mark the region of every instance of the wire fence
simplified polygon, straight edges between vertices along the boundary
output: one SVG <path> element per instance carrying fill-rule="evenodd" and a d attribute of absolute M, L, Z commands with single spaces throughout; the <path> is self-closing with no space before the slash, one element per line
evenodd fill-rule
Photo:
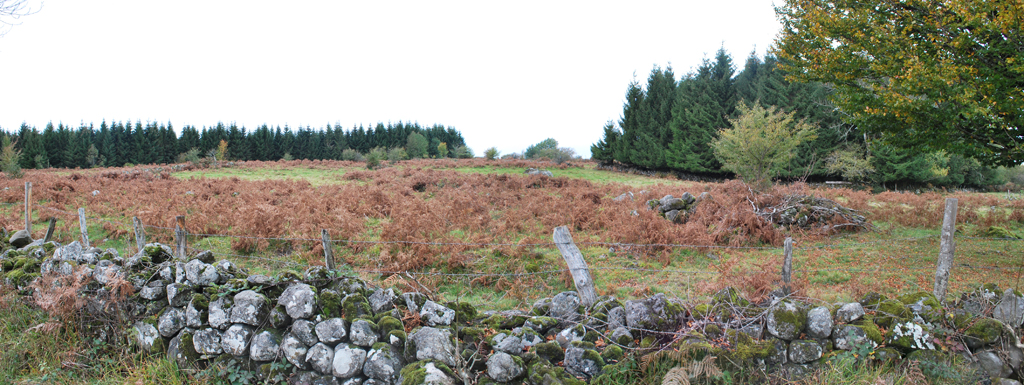
<path fill-rule="evenodd" d="M 681 297 L 690 297 L 694 279 L 704 283 L 713 276 L 748 276 L 777 274 L 778 270 L 768 270 L 759 266 L 736 267 L 709 269 L 678 269 L 643 266 L 602 266 L 587 267 L 598 283 L 606 283 L 609 279 L 605 276 L 626 273 L 630 276 L 624 279 L 628 284 L 640 287 L 646 281 L 663 282 L 657 285 L 657 290 Z M 426 277 L 444 281 L 430 284 L 435 288 L 447 284 L 469 287 L 482 280 L 515 280 L 532 279 L 541 278 L 539 282 L 526 282 L 530 288 L 549 292 L 557 290 L 550 281 L 569 281 L 570 268 L 550 268 L 533 271 L 475 271 L 467 272 L 411 271 L 382 268 L 356 268 L 346 266 L 351 272 L 365 276 L 374 276 L 381 280 L 396 276 L 422 279 Z M 557 247 L 557 242 L 492 243 L 470 242 L 432 242 L 395 240 L 329 239 L 294 237 L 266 237 L 232 234 L 186 233 L 186 247 L 183 252 L 193 255 L 206 250 L 193 246 L 196 242 L 205 239 L 237 239 L 319 244 L 325 244 L 331 248 L 359 245 L 385 245 L 442 247 L 449 246 L 484 249 L 506 247 L 517 248 L 552 249 Z M 734 250 L 739 252 L 762 251 L 771 253 L 785 252 L 785 247 L 767 246 L 733 246 L 706 244 L 667 243 L 638 244 L 634 243 L 581 241 L 575 244 L 588 248 L 593 259 L 593 248 L 607 248 L 609 252 L 652 249 L 719 250 Z M 932 266 L 917 266 L 906 265 L 896 268 L 870 267 L 836 267 L 828 268 L 797 266 L 791 271 L 812 281 L 815 276 L 833 273 L 857 274 L 867 276 L 886 274 L 916 275 L 918 280 L 929 277 L 936 269 Z M 795 251 L 826 252 L 878 246 L 892 247 L 923 242 L 934 243 L 940 239 L 938 234 L 854 242 L 842 242 L 792 247 Z M 289 255 L 272 256 L 214 251 L 214 256 L 235 261 L 244 260 L 302 270 L 310 263 L 299 262 Z M 980 237 L 958 235 L 956 239 L 969 250 L 979 243 L 992 242 L 1005 242 L 1004 251 L 1019 254 L 1024 263 L 1024 239 Z M 959 261 L 953 268 L 977 272 L 1015 272 L 1018 283 L 1022 266 L 980 265 Z M 134 231 L 135 224 L 86 214 L 85 221 L 113 226 L 129 235 Z M 159 239 L 174 239 L 177 228 L 142 224 L 142 230 Z M 71 223 L 78 219 L 78 213 L 34 203 L 37 208 L 53 213 Z M 903 255 L 907 261 L 934 261 L 934 255 Z M 126 255 L 140 251 L 133 241 L 127 240 L 125 248 Z M 518 288 L 512 287 L 505 295 Z"/>

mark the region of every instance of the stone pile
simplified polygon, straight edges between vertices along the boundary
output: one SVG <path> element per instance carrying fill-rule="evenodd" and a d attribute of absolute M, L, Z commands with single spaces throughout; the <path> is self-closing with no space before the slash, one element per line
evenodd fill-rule
<path fill-rule="evenodd" d="M 652 199 L 647 202 L 648 208 L 652 210 L 656 210 L 660 215 L 672 222 L 677 223 L 685 223 L 689 216 L 700 202 L 706 199 L 710 199 L 710 195 L 706 192 L 701 193 L 697 198 L 688 192 L 684 192 L 680 197 L 676 198 L 671 195 L 667 195 L 659 199 Z"/>

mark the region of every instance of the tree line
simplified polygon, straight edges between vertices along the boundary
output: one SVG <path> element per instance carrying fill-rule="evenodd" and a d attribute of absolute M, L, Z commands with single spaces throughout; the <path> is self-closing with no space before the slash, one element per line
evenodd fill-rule
<path fill-rule="evenodd" d="M 454 157 L 468 150 L 462 134 L 453 128 L 440 125 L 422 126 L 417 123 L 379 123 L 370 129 L 361 125 L 347 130 L 337 124 L 316 128 L 308 126 L 294 130 L 288 127 L 262 125 L 251 131 L 243 126 L 219 123 L 210 127 L 197 128 L 189 125 L 182 127 L 179 135 L 171 123 L 103 121 L 98 128 L 91 124 L 82 124 L 77 128 L 61 123 L 48 123 L 41 132 L 35 127 L 23 123 L 16 133 L 2 132 L 15 143 L 14 148 L 21 153 L 18 163 L 22 168 L 65 168 L 114 167 L 129 164 L 155 164 L 181 162 L 186 153 L 215 154 L 222 140 L 228 144 L 226 158 L 233 160 L 325 159 L 342 160 L 356 160 L 354 155 L 365 154 L 376 148 L 388 149 L 403 148 L 412 142 L 417 148 L 409 154 L 414 157 Z"/>
<path fill-rule="evenodd" d="M 919 151 L 905 149 L 889 143 L 881 137 L 859 129 L 856 125 L 844 123 L 844 115 L 829 102 L 831 89 L 823 83 L 811 82 L 800 83 L 788 81 L 779 59 L 769 54 L 762 58 L 752 53 L 738 72 L 731 56 L 721 48 L 712 59 L 705 59 L 699 67 L 677 80 L 672 68 L 655 66 L 644 84 L 635 79 L 628 85 L 622 114 L 617 122 L 610 121 L 605 125 L 602 139 L 591 147 L 592 158 L 606 164 L 619 163 L 627 166 L 655 170 L 665 170 L 701 176 L 725 177 L 730 175 L 716 157 L 712 145 L 719 136 L 720 129 L 730 128 L 730 120 L 739 117 L 739 105 L 773 106 L 816 128 L 815 137 L 794 148 L 795 156 L 779 168 L 776 176 L 785 179 L 825 180 L 843 178 L 882 185 L 902 184 L 965 185 L 977 186 L 1002 183 L 995 168 L 985 167 L 975 159 L 942 151 Z"/>

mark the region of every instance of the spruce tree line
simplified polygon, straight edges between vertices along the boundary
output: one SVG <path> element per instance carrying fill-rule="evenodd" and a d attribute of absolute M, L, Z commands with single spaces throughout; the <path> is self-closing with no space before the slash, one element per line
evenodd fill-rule
<path fill-rule="evenodd" d="M 465 141 L 461 133 L 453 128 L 437 125 L 428 127 L 413 123 L 378 124 L 370 129 L 361 125 L 347 130 L 336 124 L 315 129 L 308 126 L 294 130 L 286 127 L 262 125 L 251 131 L 235 124 L 218 123 L 211 127 L 184 126 L 179 136 L 171 123 L 109 122 L 103 121 L 98 128 L 91 124 L 83 124 L 76 128 L 60 123 L 48 123 L 42 131 L 23 123 L 17 133 L 2 132 L 16 141 L 16 149 L 21 151 L 19 163 L 22 168 L 80 168 L 145 164 L 173 163 L 180 160 L 180 155 L 195 149 L 202 155 L 215 151 L 221 140 L 228 142 L 228 158 L 232 160 L 256 160 L 269 161 L 283 159 L 287 153 L 293 159 L 342 159 L 343 150 L 351 149 L 364 154 L 377 147 L 386 149 L 406 146 L 410 134 L 417 133 L 426 139 L 425 157 L 452 157 L 452 153 L 438 154 L 439 143 L 446 143 L 449 150 L 465 146 Z"/>
<path fill-rule="evenodd" d="M 654 67 L 644 85 L 635 79 L 628 85 L 622 114 L 617 122 L 610 121 L 605 125 L 602 139 L 591 147 L 592 158 L 606 164 L 618 163 L 631 167 L 679 172 L 698 176 L 729 177 L 715 157 L 711 145 L 720 129 L 731 127 L 728 119 L 737 117 L 739 103 L 774 106 L 785 112 L 794 112 L 797 120 L 803 120 L 817 127 L 817 138 L 796 148 L 797 154 L 780 174 L 783 179 L 835 180 L 843 178 L 844 172 L 828 165 L 839 153 L 862 158 L 872 171 L 863 181 L 878 184 L 988 185 L 1001 182 L 993 169 L 984 167 L 976 160 L 955 155 L 904 150 L 887 144 L 878 138 L 867 137 L 853 125 L 844 124 L 840 113 L 828 101 L 830 89 L 822 83 L 789 83 L 776 57 L 769 55 L 762 58 L 753 53 L 747 59 L 742 70 L 737 71 L 732 58 L 724 49 L 719 49 L 713 59 L 705 59 L 700 66 L 677 81 L 672 68 Z"/>

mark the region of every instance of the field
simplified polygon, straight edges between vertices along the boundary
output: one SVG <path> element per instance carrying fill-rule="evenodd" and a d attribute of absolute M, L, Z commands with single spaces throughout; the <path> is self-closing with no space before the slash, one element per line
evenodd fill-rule
<path fill-rule="evenodd" d="M 328 230 L 337 259 L 364 279 L 409 290 L 426 290 L 443 297 L 487 304 L 497 309 L 522 308 L 538 298 L 572 288 L 566 267 L 552 241 L 553 228 L 567 225 L 590 266 L 600 293 L 629 299 L 662 292 L 683 298 L 701 298 L 732 285 L 756 300 L 778 286 L 784 238 L 795 238 L 794 279 L 799 295 L 831 301 L 855 299 L 871 291 L 887 294 L 931 290 L 938 251 L 944 197 L 959 198 L 958 241 L 950 294 L 991 282 L 1004 287 L 1018 287 L 1024 255 L 1021 241 L 994 239 L 992 226 L 1024 234 L 1024 202 L 997 194 L 888 192 L 877 194 L 847 189 L 816 188 L 802 184 L 781 186 L 759 195 L 738 182 L 700 183 L 598 170 L 591 163 L 557 166 L 529 161 L 407 160 L 378 170 L 366 170 L 364 163 L 329 161 L 245 162 L 222 168 L 172 172 L 167 168 L 28 171 L 23 179 L 1 181 L 0 202 L 4 203 L 0 225 L 12 231 L 23 227 L 24 181 L 33 182 L 33 234 L 40 238 L 51 215 L 59 219 L 55 239 L 63 244 L 79 237 L 77 208 L 86 208 L 92 245 L 117 248 L 122 255 L 135 253 L 131 219 L 137 215 L 146 226 L 148 240 L 173 244 L 174 216 L 185 215 L 191 253 L 209 249 L 258 273 L 271 274 L 323 264 L 322 228 Z M 862 213 L 874 225 L 870 230 L 848 231 L 846 227 L 782 228 L 763 222 L 751 208 L 769 206 L 794 193 L 829 198 Z M 647 208 L 647 200 L 685 192 L 710 194 L 683 224 L 672 224 Z M 527 167 L 550 168 L 554 178 L 522 174 Z M 613 199 L 630 191 L 635 199 Z"/>

